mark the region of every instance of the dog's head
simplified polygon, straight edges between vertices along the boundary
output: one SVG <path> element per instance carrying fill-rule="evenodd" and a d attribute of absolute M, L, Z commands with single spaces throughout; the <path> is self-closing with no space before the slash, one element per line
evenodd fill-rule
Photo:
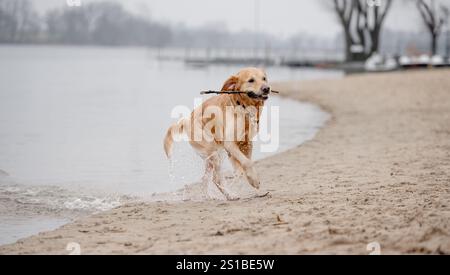
<path fill-rule="evenodd" d="M 247 97 L 253 101 L 261 101 L 263 102 L 268 99 L 268 97 L 271 91 L 271 87 L 268 85 L 268 81 L 266 73 L 262 69 L 254 68 L 247 68 L 242 70 L 237 74 L 231 77 L 225 82 L 223 86 L 222 91 L 236 91 L 245 92 L 246 94 L 241 96 Z"/>

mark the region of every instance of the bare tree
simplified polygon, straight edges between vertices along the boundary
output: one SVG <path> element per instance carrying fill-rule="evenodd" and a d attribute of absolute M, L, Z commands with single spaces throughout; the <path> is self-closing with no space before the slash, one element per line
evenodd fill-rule
<path fill-rule="evenodd" d="M 40 30 L 39 19 L 33 8 L 32 3 L 28 0 L 0 0 L 0 42 L 19 43 L 29 42 L 31 40 L 36 39 Z"/>
<path fill-rule="evenodd" d="M 432 55 L 436 55 L 438 48 L 438 38 L 441 33 L 442 29 L 445 19 L 445 14 L 446 6 L 440 6 L 439 11 L 436 7 L 436 4 L 434 0 L 427 1 L 425 0 L 417 0 L 417 7 L 420 13 L 424 23 L 431 37 L 431 51 Z"/>
<path fill-rule="evenodd" d="M 381 29 L 383 24 L 392 4 L 392 0 L 375 1 L 370 2 L 366 0 L 334 0 L 334 12 L 338 15 L 339 21 L 343 28 L 345 37 L 346 59 L 348 61 L 363 60 L 367 59 L 370 55 L 379 50 Z M 360 45 L 361 51 L 355 52 L 354 50 L 355 45 Z"/>
<path fill-rule="evenodd" d="M 48 32 L 48 39 L 50 43 L 67 44 L 93 44 L 98 45 L 121 46 L 131 45 L 157 47 L 160 48 L 165 46 L 170 42 L 171 36 L 171 31 L 169 27 L 142 17 L 134 15 L 126 10 L 119 3 L 111 2 L 100 2 L 98 3 L 90 3 L 74 9 L 59 9 L 48 11 L 46 18 L 46 24 Z"/>
<path fill-rule="evenodd" d="M 445 22 L 447 25 L 445 47 L 445 51 L 446 57 L 449 57 L 450 55 L 450 8 L 446 6 L 443 6 L 442 9 L 443 9 L 443 13 L 445 17 Z"/>

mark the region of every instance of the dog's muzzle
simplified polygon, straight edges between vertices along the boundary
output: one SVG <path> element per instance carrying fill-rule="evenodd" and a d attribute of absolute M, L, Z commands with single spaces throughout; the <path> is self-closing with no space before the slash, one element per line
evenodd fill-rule
<path fill-rule="evenodd" d="M 269 95 L 271 91 L 271 88 L 268 86 L 265 86 L 261 87 L 261 93 L 258 94 L 254 92 L 248 92 L 247 94 L 250 98 L 254 99 L 267 100 Z"/>
<path fill-rule="evenodd" d="M 271 91 L 271 88 L 268 86 L 263 86 L 261 89 L 261 90 L 264 95 L 268 95 Z"/>

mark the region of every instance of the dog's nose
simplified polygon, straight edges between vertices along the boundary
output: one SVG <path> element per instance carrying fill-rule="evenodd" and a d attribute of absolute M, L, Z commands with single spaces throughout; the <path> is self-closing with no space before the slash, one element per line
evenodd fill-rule
<path fill-rule="evenodd" d="M 263 86 L 261 89 L 264 94 L 269 94 L 271 90 L 272 89 L 268 86 Z"/>

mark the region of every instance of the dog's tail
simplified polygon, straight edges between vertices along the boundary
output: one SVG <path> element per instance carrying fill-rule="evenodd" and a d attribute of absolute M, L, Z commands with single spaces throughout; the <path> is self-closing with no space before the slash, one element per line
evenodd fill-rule
<path fill-rule="evenodd" d="M 183 118 L 171 126 L 167 131 L 166 135 L 164 139 L 164 149 L 167 157 L 170 158 L 172 154 L 172 150 L 173 146 L 174 138 L 184 133 L 185 129 L 185 123 L 189 121 L 185 118 Z"/>

